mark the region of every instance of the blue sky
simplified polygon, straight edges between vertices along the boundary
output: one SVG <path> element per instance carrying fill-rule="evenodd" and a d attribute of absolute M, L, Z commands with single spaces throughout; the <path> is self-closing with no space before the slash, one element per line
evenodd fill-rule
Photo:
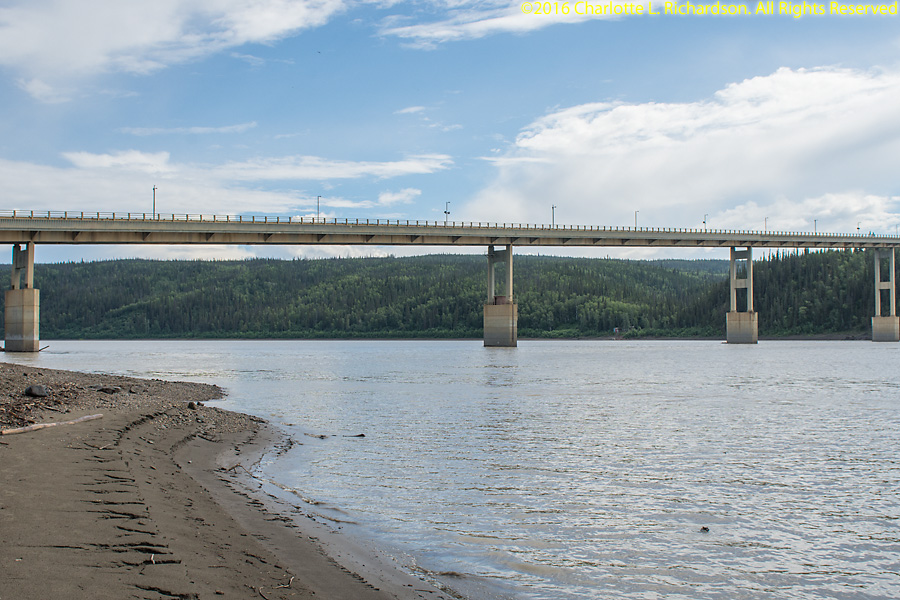
<path fill-rule="evenodd" d="M 155 185 L 158 212 L 314 216 L 319 195 L 323 217 L 441 219 L 448 201 L 452 220 L 549 223 L 554 204 L 557 224 L 633 226 L 636 210 L 640 226 L 702 227 L 781 230 L 896 233 L 900 227 L 900 60 L 899 16 L 643 16 L 592 18 L 571 13 L 562 17 L 522 13 L 522 3 L 447 1 L 158 0 L 152 3 L 111 0 L 7 0 L 0 4 L 0 209 L 150 212 Z M 404 253 L 404 248 L 92 247 L 38 248 L 38 261 L 129 256 L 176 257 L 315 256 Z M 652 256 L 645 250 L 632 250 L 628 256 Z"/>

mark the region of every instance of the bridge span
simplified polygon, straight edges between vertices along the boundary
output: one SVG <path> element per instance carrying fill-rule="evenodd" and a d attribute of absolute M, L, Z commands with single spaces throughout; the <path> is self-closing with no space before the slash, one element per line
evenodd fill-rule
<path fill-rule="evenodd" d="M 5 317 L 5 350 L 31 352 L 39 350 L 39 291 L 33 287 L 34 249 L 36 244 L 95 244 L 370 245 L 478 246 L 487 248 L 487 291 L 484 309 L 484 342 L 486 346 L 515 346 L 517 341 L 517 307 L 513 294 L 513 248 L 542 247 L 641 247 L 728 248 L 730 252 L 730 309 L 726 318 L 726 338 L 729 343 L 757 343 L 758 315 L 753 309 L 752 248 L 875 249 L 875 315 L 872 322 L 873 341 L 900 341 L 900 319 L 896 312 L 894 272 L 895 249 L 900 246 L 900 236 L 772 231 L 591 226 L 369 219 L 333 219 L 262 216 L 182 214 L 51 212 L 0 211 L 0 242 L 13 245 L 12 283 L 6 294 Z M 504 263 L 503 289 L 498 295 L 495 263 Z"/>

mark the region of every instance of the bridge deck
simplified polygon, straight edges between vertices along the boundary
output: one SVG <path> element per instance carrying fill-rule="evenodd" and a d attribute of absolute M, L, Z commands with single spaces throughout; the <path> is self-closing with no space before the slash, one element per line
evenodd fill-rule
<path fill-rule="evenodd" d="M 852 234 L 686 229 L 480 223 L 370 219 L 323 219 L 255 216 L 211 215 L 154 215 L 143 213 L 106 213 L 2 211 L 0 215 L 0 243 L 77 244 L 227 244 L 250 245 L 412 245 L 435 246 L 484 246 L 493 245 L 587 247 L 724 247 L 749 246 L 762 248 L 900 248 L 900 236 L 883 236 Z"/>

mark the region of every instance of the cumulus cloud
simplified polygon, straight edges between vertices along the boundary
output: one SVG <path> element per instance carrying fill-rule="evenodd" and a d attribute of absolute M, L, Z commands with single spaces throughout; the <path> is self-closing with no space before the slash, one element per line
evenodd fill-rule
<path fill-rule="evenodd" d="M 119 0 L 10 0 L 0 11 L 0 65 L 22 74 L 23 88 L 37 98 L 43 100 L 60 98 L 55 82 L 107 72 L 149 73 L 165 67 L 250 43 L 271 43 L 307 28 L 321 26 L 332 16 L 344 9 L 344 0 L 258 0 L 251 2 L 236 0 L 155 0 L 151 2 L 123 2 Z"/>
<path fill-rule="evenodd" d="M 808 229 L 854 231 L 858 221 L 891 224 L 896 212 L 895 157 L 900 149 L 900 73 L 832 68 L 790 70 L 785 67 L 772 74 L 730 84 L 711 97 L 687 103 L 592 103 L 559 110 L 533 122 L 500 157 L 488 158 L 496 167 L 496 179 L 465 209 L 476 220 L 548 222 L 551 205 L 557 205 L 556 222 L 607 225 L 633 225 L 636 210 L 642 226 L 699 227 L 707 214 L 709 226 L 749 229 Z"/>

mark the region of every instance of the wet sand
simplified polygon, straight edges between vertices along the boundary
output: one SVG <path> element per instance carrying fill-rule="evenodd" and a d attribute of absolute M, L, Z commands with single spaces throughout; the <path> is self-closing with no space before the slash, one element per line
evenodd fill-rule
<path fill-rule="evenodd" d="M 0 437 L 0 600 L 43 599 L 215 599 L 219 598 L 446 599 L 457 597 L 406 573 L 389 558 L 360 546 L 303 509 L 267 495 L 250 473 L 262 454 L 285 441 L 280 433 L 253 417 L 198 404 L 222 396 L 215 386 L 86 374 L 0 363 L 0 429 L 7 430 L 31 423 L 63 422 L 100 413 L 102 418 Z M 26 397 L 26 387 L 43 384 L 47 397 Z"/>

